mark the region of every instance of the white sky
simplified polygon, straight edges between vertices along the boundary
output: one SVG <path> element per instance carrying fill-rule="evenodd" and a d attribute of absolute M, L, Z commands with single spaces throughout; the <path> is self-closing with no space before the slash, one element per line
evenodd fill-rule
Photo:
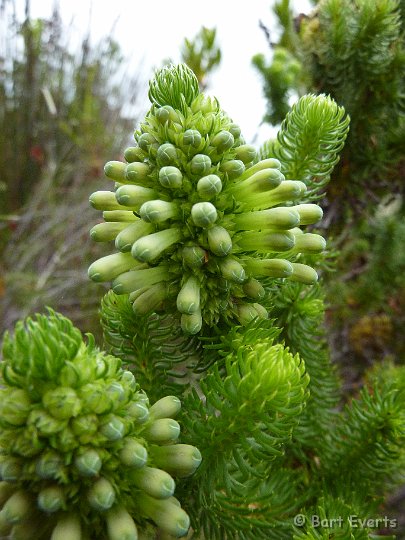
<path fill-rule="evenodd" d="M 252 0 L 237 2 L 233 0 L 203 0 L 194 2 L 189 0 L 60 0 L 60 9 L 63 22 L 68 24 L 73 20 L 73 28 L 80 38 L 90 27 L 93 44 L 109 33 L 114 26 L 113 36 L 119 43 L 125 56 L 130 60 L 130 69 L 135 71 L 142 61 L 144 79 L 148 81 L 155 67 L 160 67 L 163 60 L 169 57 L 179 62 L 179 50 L 184 37 L 193 38 L 202 26 L 217 28 L 217 37 L 222 53 L 221 65 L 211 78 L 208 92 L 218 98 L 222 107 L 240 126 L 247 142 L 261 143 L 274 133 L 269 126 L 264 125 L 258 130 L 265 110 L 261 78 L 251 64 L 252 55 L 260 52 L 269 55 L 269 49 L 263 32 L 258 25 L 260 19 L 270 30 L 275 28 L 272 10 L 273 0 Z M 54 0 L 31 0 L 31 16 L 36 17 L 50 17 Z M 297 13 L 310 11 L 311 5 L 309 0 L 294 0 L 293 4 Z M 16 0 L 22 9 L 24 5 L 24 0 Z"/>

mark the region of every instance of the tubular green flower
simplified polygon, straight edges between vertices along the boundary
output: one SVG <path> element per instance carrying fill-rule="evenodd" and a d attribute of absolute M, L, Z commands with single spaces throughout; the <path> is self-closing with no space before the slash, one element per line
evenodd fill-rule
<path fill-rule="evenodd" d="M 115 195 L 118 202 L 122 207 L 130 207 L 139 210 L 143 203 L 156 198 L 158 194 L 152 189 L 136 185 L 123 185 L 118 188 Z"/>
<path fill-rule="evenodd" d="M 143 490 L 149 495 L 157 499 L 167 499 L 173 495 L 175 488 L 175 483 L 171 476 L 166 472 L 160 469 L 149 467 L 144 467 L 140 469 L 134 469 L 129 472 L 129 474 L 134 485 Z"/>
<path fill-rule="evenodd" d="M 134 258 L 141 262 L 152 262 L 162 254 L 162 252 L 169 248 L 180 240 L 182 235 L 180 229 L 176 228 L 172 228 L 170 229 L 165 229 L 148 235 L 141 238 L 134 243 L 131 251 L 133 258 Z"/>
<path fill-rule="evenodd" d="M 90 506 L 96 510 L 103 511 L 107 510 L 112 507 L 115 501 L 116 496 L 113 488 L 111 484 L 107 479 L 103 478 L 98 478 L 95 482 L 91 487 L 88 493 L 88 499 Z"/>
<path fill-rule="evenodd" d="M 145 516 L 153 520 L 160 529 L 176 537 L 184 536 L 187 532 L 190 525 L 190 521 L 186 513 L 179 507 L 168 500 L 159 500 L 146 496 L 138 501 L 141 512 L 143 512 Z"/>
<path fill-rule="evenodd" d="M 177 217 L 178 213 L 178 208 L 176 204 L 172 202 L 168 202 L 160 200 L 154 200 L 146 202 L 142 205 L 139 212 L 141 217 L 145 222 L 150 223 L 160 223 L 176 217 Z"/>
<path fill-rule="evenodd" d="M 126 175 L 126 166 L 124 163 L 117 161 L 111 161 L 106 163 L 104 167 L 104 172 L 107 177 L 117 182 L 121 182 L 125 181 Z"/>
<path fill-rule="evenodd" d="M 176 300 L 177 308 L 181 313 L 191 314 L 197 312 L 200 308 L 200 285 L 197 278 L 191 275 L 187 280 L 181 289 L 177 297 L 177 302 Z"/>
<path fill-rule="evenodd" d="M 107 227 L 96 226 L 95 239 L 115 239 L 115 248 L 133 259 L 113 259 L 91 265 L 89 275 L 96 281 L 112 281 L 116 294 L 128 294 L 136 314 L 143 314 L 162 309 L 180 312 L 182 329 L 190 335 L 217 324 L 222 318 L 240 323 L 251 318 L 249 314 L 263 317 L 263 308 L 254 305 L 266 291 L 258 282 L 263 279 L 268 287 L 267 278 L 290 278 L 293 274 L 292 263 L 298 263 L 300 253 L 316 253 L 324 249 L 324 242 L 318 237 L 298 233 L 298 227 L 314 224 L 322 217 L 322 210 L 315 204 L 300 204 L 307 187 L 301 180 L 286 180 L 281 171 L 282 165 L 278 159 L 270 158 L 259 161 L 254 147 L 244 143 L 240 129 L 221 108 L 217 100 L 198 92 L 196 79 L 188 67 L 181 65 L 159 69 L 150 84 L 151 108 L 134 135 L 137 146 L 131 147 L 124 153 L 127 163 L 112 162 L 105 170 L 119 182 L 114 193 L 94 194 L 91 199 L 94 207 L 104 210 L 104 219 L 112 223 Z M 135 279 L 137 272 L 159 269 L 163 270 L 161 278 L 152 283 L 142 284 Z M 184 293 L 183 289 L 192 274 L 193 292 Z M 113 217 L 125 209 L 128 215 L 118 219 Z M 131 170 L 139 176 L 128 177 Z M 297 270 L 294 279 L 303 274 Z"/>
<path fill-rule="evenodd" d="M 104 242 L 114 240 L 118 234 L 122 231 L 127 227 L 127 223 L 123 222 L 106 222 L 95 225 L 90 231 L 90 237 L 95 241 L 100 242 Z"/>
<path fill-rule="evenodd" d="M 117 236 L 115 240 L 115 245 L 118 250 L 122 252 L 127 252 L 131 250 L 133 244 L 140 238 L 148 234 L 152 233 L 154 229 L 152 224 L 139 220 L 134 223 L 127 225 Z"/>
<path fill-rule="evenodd" d="M 140 162 L 132 162 L 127 165 L 125 169 L 125 178 L 119 181 L 124 184 L 126 180 L 127 181 L 137 183 L 141 183 L 146 180 L 147 180 L 149 171 L 149 167 L 146 163 Z"/>
<path fill-rule="evenodd" d="M 119 452 L 119 457 L 122 463 L 127 466 L 137 468 L 143 467 L 146 463 L 148 458 L 148 453 L 144 446 L 135 439 L 131 439 L 127 438 L 123 446 Z"/>
<path fill-rule="evenodd" d="M 106 513 L 106 520 L 109 540 L 138 540 L 138 531 L 135 522 L 125 508 L 120 508 L 114 507 Z"/>
<path fill-rule="evenodd" d="M 0 534 L 11 532 L 11 538 L 35 538 L 35 532 L 31 535 L 28 527 L 43 522 L 49 529 L 49 538 L 63 540 L 90 538 L 98 531 L 108 530 L 108 538 L 137 538 L 137 525 L 143 530 L 146 518 L 157 520 L 139 508 L 144 498 L 146 507 L 163 498 L 171 507 L 175 485 L 171 475 L 177 465 L 180 472 L 193 472 L 199 463 L 197 448 L 189 455 L 182 445 L 173 445 L 169 458 L 160 466 L 151 456 L 161 444 L 172 444 L 179 438 L 180 426 L 172 417 L 180 411 L 180 400 L 174 396 L 164 397 L 150 407 L 148 398 L 139 388 L 132 373 L 122 369 L 120 360 L 97 350 L 91 334 L 86 345 L 79 331 L 63 316 L 51 312 L 49 317 L 41 315 L 17 325 L 15 336 L 6 335 L 2 349 L 3 361 L 0 367 L 1 394 L 7 398 L 0 405 L 0 475 L 3 480 L 0 484 Z M 28 433 L 25 452 L 16 458 L 17 442 Z M 177 514 L 187 521 L 188 516 L 179 508 Z M 35 448 L 34 454 L 28 450 L 29 443 Z M 11 373 L 20 374 L 17 380 Z M 9 374 L 10 382 L 3 376 Z"/>

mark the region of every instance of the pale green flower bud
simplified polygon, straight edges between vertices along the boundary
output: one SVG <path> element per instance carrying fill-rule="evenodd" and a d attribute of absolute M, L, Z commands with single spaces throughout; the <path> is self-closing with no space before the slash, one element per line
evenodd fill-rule
<path fill-rule="evenodd" d="M 233 123 L 228 126 L 228 129 L 231 134 L 232 134 L 235 140 L 239 138 L 241 134 L 241 130 L 239 126 L 237 124 Z"/>
<path fill-rule="evenodd" d="M 114 490 L 110 482 L 106 479 L 101 477 L 92 485 L 88 493 L 88 499 L 90 506 L 96 510 L 101 511 L 107 510 L 112 507 L 114 503 L 116 498 Z"/>
<path fill-rule="evenodd" d="M 109 540 L 138 540 L 138 533 L 137 528 L 132 518 L 125 508 L 119 507 L 115 507 L 106 512 L 106 519 L 108 535 Z"/>
<path fill-rule="evenodd" d="M 147 426 L 142 434 L 149 442 L 154 443 L 159 443 L 174 442 L 178 437 L 180 433 L 180 428 L 179 424 L 175 420 L 168 418 L 162 419 L 157 419 Z"/>
<path fill-rule="evenodd" d="M 131 250 L 133 244 L 140 238 L 153 232 L 154 226 L 141 220 L 139 220 L 127 226 L 116 236 L 115 242 L 115 247 L 122 252 L 127 252 Z"/>
<path fill-rule="evenodd" d="M 211 251 L 216 255 L 221 256 L 226 256 L 231 252 L 232 248 L 232 240 L 227 230 L 220 226 L 216 226 L 209 228 L 207 233 L 209 246 Z"/>
<path fill-rule="evenodd" d="M 182 253 L 183 262 L 188 266 L 192 268 L 196 268 L 200 267 L 204 264 L 206 255 L 206 251 L 199 246 L 187 246 L 183 248 Z"/>
<path fill-rule="evenodd" d="M 192 174 L 199 175 L 203 175 L 208 174 L 210 170 L 212 165 L 210 157 L 206 155 L 202 154 L 196 154 L 190 162 L 190 169 Z"/>
<path fill-rule="evenodd" d="M 171 501 L 165 499 L 161 500 L 146 495 L 136 499 L 141 512 L 147 517 L 153 520 L 156 525 L 164 531 L 176 537 L 180 537 L 186 535 L 190 525 L 190 520 L 185 511 Z"/>
<path fill-rule="evenodd" d="M 0 484 L 0 507 L 2 507 L 9 497 L 13 494 L 15 490 L 15 486 L 14 486 L 7 481 L 1 481 Z M 0 467 L 1 469 L 1 464 Z M 0 533 L 1 535 L 1 530 Z"/>
<path fill-rule="evenodd" d="M 214 197 L 220 193 L 222 189 L 222 183 L 220 178 L 216 174 L 212 174 L 203 177 L 198 181 L 197 186 L 197 191 L 199 195 L 202 199 L 210 199 Z"/>
<path fill-rule="evenodd" d="M 47 513 L 51 513 L 55 512 L 59 510 L 64 506 L 65 502 L 65 497 L 64 492 L 61 486 L 57 485 L 52 485 L 42 489 L 39 493 L 37 499 L 38 507 L 42 510 Z"/>
<path fill-rule="evenodd" d="M 237 229 L 244 230 L 277 229 L 291 229 L 300 223 L 300 214 L 294 209 L 297 207 L 278 207 L 260 211 L 244 212 L 233 217 Z"/>
<path fill-rule="evenodd" d="M 178 114 L 173 107 L 167 105 L 160 107 L 156 112 L 156 116 L 158 120 L 161 124 L 164 124 L 169 121 L 175 122 L 179 122 L 180 119 Z"/>
<path fill-rule="evenodd" d="M 253 307 L 254 307 L 258 315 L 258 318 L 261 319 L 268 319 L 268 313 L 267 311 L 261 304 L 257 303 L 253 303 Z"/>
<path fill-rule="evenodd" d="M 0 424 L 5 426 L 9 425 L 14 426 L 20 426 L 24 425 L 31 410 L 31 404 L 29 396 L 26 391 L 18 388 L 9 388 L 0 390 Z"/>
<path fill-rule="evenodd" d="M 217 220 L 218 216 L 217 211 L 214 205 L 208 202 L 201 202 L 193 205 L 191 212 L 191 216 L 193 221 L 196 226 L 203 227 L 207 227 L 213 224 Z"/>
<path fill-rule="evenodd" d="M 129 439 L 125 439 L 124 444 L 119 453 L 119 457 L 121 462 L 126 466 L 135 468 L 139 468 L 143 467 L 146 463 L 148 458 L 148 453 L 144 446 L 135 439 Z"/>
<path fill-rule="evenodd" d="M 195 277 L 191 276 L 186 281 L 178 294 L 176 303 L 178 311 L 181 313 L 191 314 L 197 312 L 200 308 L 200 285 L 199 281 Z"/>
<path fill-rule="evenodd" d="M 319 205 L 315 204 L 300 204 L 293 207 L 298 213 L 300 217 L 300 225 L 304 225 L 313 224 L 317 222 L 322 219 L 323 215 L 322 209 Z"/>
<path fill-rule="evenodd" d="M 181 172 L 177 167 L 171 166 L 164 166 L 159 171 L 159 181 L 162 186 L 169 189 L 178 189 L 182 187 L 183 181 L 183 176 Z"/>
<path fill-rule="evenodd" d="M 83 451 L 75 458 L 74 463 L 75 467 L 82 476 L 88 477 L 97 476 L 102 466 L 102 461 L 99 454 L 96 450 L 90 448 L 90 449 Z"/>
<path fill-rule="evenodd" d="M 147 180 L 150 170 L 149 166 L 145 163 L 139 162 L 132 162 L 126 166 L 125 177 L 124 182 L 128 181 L 136 183 L 141 183 L 146 180 Z"/>
<path fill-rule="evenodd" d="M 41 435 L 52 435 L 58 433 L 64 429 L 67 423 L 66 421 L 54 417 L 45 410 L 36 408 L 37 409 L 32 410 L 28 417 L 27 424 L 30 426 L 35 426 Z"/>
<path fill-rule="evenodd" d="M 221 163 L 220 169 L 227 177 L 227 178 L 231 180 L 237 178 L 245 171 L 245 167 L 244 163 L 240 160 L 231 160 Z"/>
<path fill-rule="evenodd" d="M 278 232 L 266 231 L 257 232 L 251 231 L 241 233 L 240 232 L 235 240 L 239 248 L 248 251 L 256 251 L 266 253 L 273 251 L 289 251 L 294 245 L 295 241 L 295 237 L 290 231 Z"/>
<path fill-rule="evenodd" d="M 283 259 L 261 259 L 247 258 L 243 260 L 246 270 L 252 275 L 256 277 L 286 278 L 292 275 L 293 271 L 292 263 Z"/>
<path fill-rule="evenodd" d="M 40 456 L 36 462 L 35 468 L 36 472 L 41 478 L 48 479 L 53 479 L 58 480 L 63 473 L 64 467 L 62 458 L 60 454 L 52 450 L 48 450 Z"/>
<path fill-rule="evenodd" d="M 165 143 L 158 147 L 157 155 L 157 159 L 161 166 L 174 164 L 178 158 L 178 153 L 176 148 L 173 144 L 169 143 Z"/>
<path fill-rule="evenodd" d="M 193 335 L 197 334 L 201 330 L 202 326 L 202 318 L 201 311 L 199 310 L 192 314 L 181 314 L 181 328 L 186 334 Z"/>
<path fill-rule="evenodd" d="M 55 417 L 59 419 L 67 419 L 79 415 L 81 408 L 81 403 L 76 393 L 72 388 L 66 387 L 58 387 L 45 393 L 42 398 L 43 406 Z"/>
<path fill-rule="evenodd" d="M 71 425 L 74 435 L 79 439 L 82 444 L 87 444 L 91 442 L 92 438 L 98 430 L 98 418 L 96 414 L 88 414 L 79 416 L 71 421 Z"/>
<path fill-rule="evenodd" d="M 122 273 L 136 267 L 138 264 L 133 258 L 130 253 L 118 253 L 110 255 L 101 258 L 96 261 L 89 267 L 88 272 L 89 277 L 94 281 L 99 282 L 109 281 L 120 275 Z"/>
<path fill-rule="evenodd" d="M 132 222 L 139 220 L 139 218 L 131 211 L 126 209 L 124 210 L 119 210 L 103 211 L 103 219 L 107 222 L 125 222 L 129 225 Z"/>
<path fill-rule="evenodd" d="M 247 297 L 254 299 L 260 300 L 264 298 L 265 294 L 265 290 L 259 281 L 253 278 L 250 278 L 243 286 L 243 290 Z"/>
<path fill-rule="evenodd" d="M 177 217 L 179 210 L 177 204 L 173 202 L 168 202 L 161 200 L 152 200 L 154 201 L 149 201 L 143 204 L 140 209 L 140 215 L 143 220 L 148 223 L 161 223 L 170 219 Z"/>
<path fill-rule="evenodd" d="M 89 201 L 92 207 L 97 210 L 109 211 L 120 210 L 129 210 L 121 205 L 117 200 L 114 192 L 106 191 L 97 191 L 90 196 Z"/>
<path fill-rule="evenodd" d="M 168 269 L 167 265 L 160 265 L 156 267 L 130 271 L 123 273 L 113 281 L 112 286 L 113 289 L 116 294 L 122 294 L 129 293 L 136 290 L 151 286 L 168 278 Z"/>
<path fill-rule="evenodd" d="M 198 148 L 200 144 L 202 139 L 201 135 L 199 131 L 194 129 L 189 129 L 184 132 L 183 137 L 183 144 L 189 146 L 191 146 L 195 148 Z"/>
<path fill-rule="evenodd" d="M 281 165 L 280 161 L 274 158 L 268 158 L 263 160 L 262 160 L 248 168 L 245 171 L 239 179 L 239 181 L 243 181 L 249 178 L 253 175 L 259 171 L 266 169 L 276 169 L 281 170 Z"/>
<path fill-rule="evenodd" d="M 234 183 L 228 190 L 236 199 L 242 202 L 253 197 L 258 193 L 267 192 L 276 188 L 281 184 L 284 179 L 284 175 L 277 169 L 266 168 L 257 172 L 242 182 Z"/>
<path fill-rule="evenodd" d="M 297 234 L 295 237 L 295 242 L 294 251 L 298 253 L 319 253 L 325 250 L 326 246 L 326 240 L 321 236 L 316 234 L 307 233 L 303 234 Z"/>
<path fill-rule="evenodd" d="M 106 222 L 95 225 L 90 231 L 90 236 L 92 240 L 99 242 L 107 242 L 115 239 L 118 234 L 129 225 L 125 222 Z"/>
<path fill-rule="evenodd" d="M 120 439 L 124 437 L 125 433 L 125 425 L 123 421 L 119 418 L 113 415 L 109 415 L 106 422 L 101 425 L 99 429 L 100 433 L 110 441 L 115 441 Z"/>
<path fill-rule="evenodd" d="M 98 381 L 93 383 L 89 383 L 81 387 L 79 394 L 82 401 L 83 410 L 91 414 L 103 414 L 111 411 L 113 406 L 110 400 L 106 399 L 105 390 L 105 385 L 103 381 Z"/>
<path fill-rule="evenodd" d="M 298 263 L 291 263 L 293 270 L 292 274 L 290 278 L 295 281 L 310 285 L 316 283 L 318 279 L 317 272 L 311 267 L 307 265 Z"/>
<path fill-rule="evenodd" d="M 28 518 L 32 512 L 33 502 L 32 497 L 29 496 L 27 492 L 23 490 L 19 490 L 11 495 L 3 507 L 1 512 L 4 518 L 8 523 L 13 524 L 17 524 L 22 522 Z"/>
<path fill-rule="evenodd" d="M 179 412 L 181 408 L 181 403 L 179 399 L 175 396 L 167 396 L 162 398 L 156 402 L 151 406 L 149 410 L 150 418 L 153 420 L 164 418 L 174 418 Z"/>
<path fill-rule="evenodd" d="M 148 152 L 149 148 L 157 142 L 156 140 L 151 134 L 147 133 L 143 133 L 138 137 L 137 141 L 139 146 L 144 152 Z"/>
<path fill-rule="evenodd" d="M 132 307 L 135 314 L 139 315 L 143 315 L 152 311 L 158 310 L 161 305 L 166 298 L 168 293 L 167 285 L 161 282 L 154 285 L 149 288 L 138 297 L 134 301 Z"/>
<path fill-rule="evenodd" d="M 169 229 L 165 229 L 148 235 L 141 238 L 134 243 L 131 251 L 132 257 L 141 262 L 146 262 L 150 263 L 156 259 L 167 249 L 178 242 L 179 242 L 182 237 L 181 229 L 175 228 L 171 228 Z"/>
<path fill-rule="evenodd" d="M 166 499 L 174 494 L 175 487 L 175 483 L 171 476 L 166 472 L 160 469 L 149 467 L 144 467 L 140 469 L 135 469 L 128 471 L 131 481 L 139 488 L 152 497 L 159 499 Z"/>
<path fill-rule="evenodd" d="M 143 162 L 144 158 L 146 157 L 144 152 L 143 152 L 141 148 L 137 147 L 130 147 L 125 150 L 124 155 L 125 160 L 129 163 L 138 162 Z"/>
<path fill-rule="evenodd" d="M 119 161 L 110 161 L 105 164 L 104 169 L 105 174 L 108 178 L 121 183 L 125 181 L 125 176 L 126 164 Z"/>
<path fill-rule="evenodd" d="M 151 449 L 151 457 L 156 465 L 172 474 L 180 477 L 184 477 L 194 473 L 201 463 L 202 457 L 200 452 L 196 447 L 185 444 L 173 444 L 175 445 L 161 446 L 153 446 Z"/>
<path fill-rule="evenodd" d="M 234 142 L 234 138 L 232 134 L 228 131 L 223 130 L 216 134 L 210 142 L 212 146 L 216 147 L 217 151 L 222 153 L 229 149 L 233 146 Z"/>
<path fill-rule="evenodd" d="M 255 308 L 253 304 L 241 304 L 237 306 L 237 315 L 239 320 L 242 325 L 246 325 L 248 324 L 255 319 L 259 317 L 258 311 Z"/>
<path fill-rule="evenodd" d="M 139 209 L 141 205 L 149 200 L 155 199 L 158 195 L 156 191 L 152 189 L 136 185 L 123 185 L 117 189 L 115 195 L 118 202 L 122 205 L 124 205 L 120 207 L 130 207 L 134 209 Z"/>
<path fill-rule="evenodd" d="M 62 514 L 57 523 L 52 533 L 51 540 L 82 540 L 82 529 L 80 519 L 76 514 L 72 514 Z"/>
<path fill-rule="evenodd" d="M 144 424 L 149 418 L 149 411 L 147 406 L 143 403 L 138 402 L 132 402 L 126 410 L 128 416 L 135 420 L 138 424 Z"/>
<path fill-rule="evenodd" d="M 14 483 L 20 479 L 22 472 L 22 463 L 21 459 L 15 457 L 9 456 L 1 456 L 0 467 L 0 476 L 3 481 Z"/>
<path fill-rule="evenodd" d="M 247 164 L 253 161 L 257 157 L 257 153 L 255 147 L 251 145 L 247 144 L 235 148 L 236 158 L 240 160 L 245 164 Z"/>
<path fill-rule="evenodd" d="M 222 276 L 226 279 L 233 281 L 237 283 L 243 283 L 246 278 L 246 274 L 244 269 L 242 265 L 236 260 L 229 257 L 227 257 L 223 260 L 219 261 L 219 265 Z"/>

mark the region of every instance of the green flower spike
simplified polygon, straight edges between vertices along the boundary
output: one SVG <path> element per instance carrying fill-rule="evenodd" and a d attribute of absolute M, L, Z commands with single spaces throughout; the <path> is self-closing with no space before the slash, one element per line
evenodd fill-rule
<path fill-rule="evenodd" d="M 93 538 L 100 540 L 137 539 L 147 520 L 151 520 L 163 533 L 179 537 L 187 534 L 189 518 L 173 497 L 175 486 L 174 478 L 191 475 L 201 463 L 201 453 L 193 446 L 177 443 L 181 428 L 174 418 L 182 406 L 177 396 L 166 396 L 150 407 L 147 397 L 139 388 L 132 373 L 122 369 L 120 360 L 97 350 L 90 334 L 86 345 L 79 331 L 65 318 L 51 311 L 48 317 L 41 315 L 17 324 L 14 336 L 5 335 L 0 376 L 0 535 L 34 540 L 59 540 Z"/>
<path fill-rule="evenodd" d="M 324 249 L 325 243 L 320 236 L 303 232 L 299 227 L 315 223 L 322 217 L 322 210 L 316 204 L 299 204 L 306 190 L 305 184 L 298 180 L 286 180 L 280 170 L 280 161 L 271 158 L 259 161 L 254 147 L 245 143 L 238 128 L 219 106 L 217 100 L 200 93 L 196 77 L 186 65 L 166 67 L 158 71 L 150 83 L 149 98 L 153 105 L 135 134 L 136 146 L 128 148 L 124 154 L 127 163 L 111 162 L 105 166 L 106 176 L 118 183 L 115 191 L 94 193 L 89 200 L 93 206 L 104 211 L 105 223 L 94 226 L 90 235 L 97 241 L 114 241 L 118 252 L 94 262 L 89 269 L 89 276 L 95 281 L 113 281 L 113 290 L 118 294 L 129 293 L 135 312 L 142 314 L 163 309 L 176 309 L 180 312 L 182 329 L 189 334 L 199 333 L 204 323 L 212 327 L 222 318 L 244 324 L 256 317 L 268 317 L 260 302 L 265 294 L 260 280 L 287 278 L 312 284 L 317 278 L 316 272 L 302 261 L 301 254 L 316 253 Z"/>

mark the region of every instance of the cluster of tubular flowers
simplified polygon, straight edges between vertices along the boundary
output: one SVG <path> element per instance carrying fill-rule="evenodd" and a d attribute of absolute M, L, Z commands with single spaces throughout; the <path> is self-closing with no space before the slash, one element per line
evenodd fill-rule
<path fill-rule="evenodd" d="M 76 540 L 91 538 L 114 540 L 137 540 L 139 530 L 150 527 L 152 522 L 161 530 L 175 537 L 185 536 L 189 527 L 189 517 L 174 497 L 175 483 L 172 476 L 186 476 L 194 472 L 202 458 L 196 447 L 176 443 L 181 428 L 173 418 L 180 410 L 180 402 L 174 395 L 163 398 L 150 407 L 146 394 L 140 391 L 132 373 L 121 368 L 119 359 L 100 352 L 89 337 L 89 343 L 85 344 L 79 331 L 65 318 L 52 312 L 49 316 L 40 316 L 17 325 L 14 337 L 5 336 L 1 372 L 0 409 L 0 536 L 11 534 L 11 538 L 31 539 Z"/>
<path fill-rule="evenodd" d="M 199 333 L 203 322 L 211 326 L 223 318 L 244 324 L 257 317 L 267 317 L 267 312 L 260 302 L 264 296 L 263 278 L 287 278 L 312 284 L 318 279 L 315 270 L 299 262 L 301 253 L 318 253 L 326 247 L 322 236 L 305 232 L 299 227 L 317 222 L 323 216 L 319 205 L 299 203 L 307 188 L 300 180 L 286 180 L 280 169 L 280 162 L 276 159 L 257 160 L 256 148 L 244 142 L 240 129 L 221 109 L 217 100 L 200 93 L 194 74 L 183 65 L 162 68 L 150 83 L 151 109 L 135 134 L 136 145 L 125 150 L 125 162 L 113 161 L 106 164 L 105 175 L 115 182 L 114 191 L 98 191 L 91 195 L 90 202 L 94 208 L 103 211 L 104 222 L 92 227 L 91 236 L 95 241 L 114 241 L 117 252 L 97 260 L 89 268 L 89 277 L 98 282 L 111 281 L 115 294 L 128 294 L 135 313 L 143 314 L 172 306 L 180 312 L 182 329 L 189 334 Z"/>

